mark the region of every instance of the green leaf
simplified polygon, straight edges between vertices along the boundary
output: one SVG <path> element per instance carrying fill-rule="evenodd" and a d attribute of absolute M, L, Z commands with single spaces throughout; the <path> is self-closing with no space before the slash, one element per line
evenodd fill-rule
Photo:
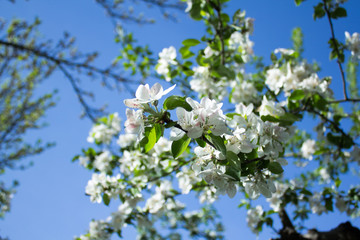
<path fill-rule="evenodd" d="M 201 13 L 200 15 L 201 9 L 201 4 L 200 2 L 196 2 L 195 4 L 194 2 L 190 11 L 190 16 L 195 20 L 201 20 L 202 18 Z"/>
<path fill-rule="evenodd" d="M 226 155 L 226 147 L 224 143 L 224 139 L 222 137 L 213 135 L 214 134 L 209 134 L 210 138 L 211 138 L 211 142 L 214 144 L 215 148 L 221 152 L 225 157 Z"/>
<path fill-rule="evenodd" d="M 192 139 L 187 136 L 188 135 L 184 135 L 181 139 L 178 140 L 173 142 L 171 146 L 171 151 L 174 158 L 176 158 L 178 157 L 185 151 L 189 144 L 191 140 Z"/>
<path fill-rule="evenodd" d="M 110 199 L 108 195 L 104 193 L 102 197 L 104 203 L 107 207 L 110 203 Z"/>
<path fill-rule="evenodd" d="M 176 95 L 172 96 L 171 96 L 166 99 L 165 100 L 163 104 L 163 108 L 166 110 L 172 110 L 178 107 L 181 107 L 188 111 L 191 111 L 192 109 L 192 108 L 186 101 L 186 97 L 174 96 Z"/>
<path fill-rule="evenodd" d="M 241 171 L 235 170 L 235 169 L 228 166 L 227 165 L 225 174 L 230 176 L 235 179 L 235 180 L 240 181 L 241 173 Z"/>
<path fill-rule="evenodd" d="M 163 126 L 159 124 L 155 124 L 154 126 L 156 134 L 156 142 L 161 138 L 159 137 L 163 136 L 163 130 L 164 130 Z"/>
<path fill-rule="evenodd" d="M 235 74 L 234 71 L 231 70 L 222 65 L 220 65 L 216 68 L 214 68 L 213 72 L 216 77 L 226 77 L 231 80 L 233 80 L 235 78 Z"/>
<path fill-rule="evenodd" d="M 326 134 L 328 135 L 326 136 L 328 141 L 341 148 L 343 148 L 347 149 L 352 147 L 354 143 L 353 142 L 352 138 L 346 135 L 335 135 L 330 132 L 330 133 Z"/>
<path fill-rule="evenodd" d="M 341 184 L 342 181 L 338 178 L 340 177 L 337 177 L 334 182 L 335 182 L 335 186 L 338 188 Z"/>
<path fill-rule="evenodd" d="M 233 152 L 231 151 L 227 151 L 226 154 L 226 158 L 228 161 L 230 165 L 231 166 L 235 169 L 239 171 L 240 173 L 241 169 L 241 163 L 238 156 Z M 241 174 L 238 175 L 241 176 Z"/>
<path fill-rule="evenodd" d="M 195 139 L 195 140 L 198 144 L 200 147 L 204 148 L 206 146 L 206 142 L 199 138 Z"/>
<path fill-rule="evenodd" d="M 316 95 L 313 95 L 313 105 L 318 109 L 322 111 L 326 111 L 327 109 L 327 102 L 323 97 L 318 94 L 314 94 Z"/>
<path fill-rule="evenodd" d="M 281 165 L 277 162 L 272 162 L 268 165 L 268 169 L 273 173 L 276 174 L 280 174 L 284 171 Z"/>
<path fill-rule="evenodd" d="M 289 100 L 302 100 L 305 96 L 305 92 L 302 90 L 296 90 L 292 92 L 289 98 Z"/>
<path fill-rule="evenodd" d="M 187 39 L 185 40 L 181 43 L 185 46 L 192 47 L 190 46 L 195 46 L 201 43 L 200 42 L 200 41 L 196 39 Z"/>
<path fill-rule="evenodd" d="M 80 155 L 76 155 L 72 158 L 71 162 L 75 162 L 77 160 L 79 160 L 77 159 L 81 156 Z"/>
<path fill-rule="evenodd" d="M 149 152 L 154 146 L 157 140 L 156 129 L 156 127 L 154 126 L 151 128 L 145 128 L 145 136 L 143 140 L 141 140 L 141 146 L 143 142 L 143 145 L 145 153 Z"/>
<path fill-rule="evenodd" d="M 332 196 L 325 198 L 325 208 L 329 211 L 333 211 L 333 201 Z"/>
<path fill-rule="evenodd" d="M 315 21 L 318 17 L 319 19 L 325 16 L 325 11 L 323 7 L 324 6 L 323 3 L 319 3 L 318 5 L 314 6 L 314 12 L 313 17 Z"/>
<path fill-rule="evenodd" d="M 313 194 L 311 192 L 304 188 L 305 189 L 303 189 L 299 192 L 301 193 L 308 196 L 312 196 Z"/>
<path fill-rule="evenodd" d="M 296 7 L 297 6 L 298 6 L 304 1 L 306 0 L 295 0 Z"/>
<path fill-rule="evenodd" d="M 346 17 L 347 16 L 347 12 L 346 9 L 345 9 L 341 7 L 337 7 L 333 12 L 331 12 L 330 16 L 335 19 L 343 17 Z"/>
<path fill-rule="evenodd" d="M 179 51 L 181 54 L 183 59 L 186 59 L 191 57 L 195 55 L 193 52 L 191 52 L 188 46 L 185 46 L 181 48 L 180 47 Z"/>

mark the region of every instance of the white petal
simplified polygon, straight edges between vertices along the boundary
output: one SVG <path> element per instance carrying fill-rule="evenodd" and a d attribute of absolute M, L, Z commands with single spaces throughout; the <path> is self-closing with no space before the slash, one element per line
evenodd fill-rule
<path fill-rule="evenodd" d="M 176 141 L 182 138 L 185 134 L 185 132 L 178 128 L 174 127 L 172 128 L 171 129 L 170 134 L 170 138 L 168 138 L 172 141 Z"/>
<path fill-rule="evenodd" d="M 180 122 L 185 122 L 187 112 L 186 111 L 184 108 L 178 107 L 176 110 L 176 114 L 179 121 Z M 180 124 L 181 126 L 181 123 Z"/>
<path fill-rule="evenodd" d="M 176 87 L 176 84 L 173 85 L 173 86 L 169 88 L 164 91 L 163 90 L 162 96 L 166 95 L 167 94 L 171 91 Z"/>
<path fill-rule="evenodd" d="M 227 188 L 226 191 L 227 195 L 231 198 L 233 198 L 236 194 L 236 188 L 235 184 L 231 183 L 229 183 Z"/>
<path fill-rule="evenodd" d="M 194 127 L 190 129 L 189 130 L 187 133 L 187 135 L 191 138 L 197 138 L 201 137 L 203 133 L 203 129 L 199 127 Z"/>
<path fill-rule="evenodd" d="M 162 88 L 161 84 L 157 83 L 153 85 L 150 90 L 150 96 L 152 100 L 158 100 L 164 95 L 163 92 L 163 86 Z"/>
<path fill-rule="evenodd" d="M 135 95 L 137 99 L 142 100 L 146 100 L 150 99 L 150 92 L 149 85 L 147 84 L 145 85 L 140 85 L 137 90 Z"/>
<path fill-rule="evenodd" d="M 187 99 L 186 97 L 186 102 L 189 103 L 189 104 L 192 108 L 194 110 L 199 108 L 200 106 L 200 104 L 194 100 L 189 97 Z"/>
<path fill-rule="evenodd" d="M 124 104 L 128 107 L 133 108 L 141 108 L 142 106 L 141 107 L 141 103 L 138 99 L 134 98 L 132 99 L 128 99 L 124 100 Z"/>

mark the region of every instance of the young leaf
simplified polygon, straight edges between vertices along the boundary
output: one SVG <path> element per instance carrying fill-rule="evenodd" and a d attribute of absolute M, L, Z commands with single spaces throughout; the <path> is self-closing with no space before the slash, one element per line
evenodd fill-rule
<path fill-rule="evenodd" d="M 159 124 L 155 124 L 154 126 L 156 134 L 156 142 L 161 138 L 159 137 L 163 136 L 163 130 L 164 130 L 163 126 Z"/>
<path fill-rule="evenodd" d="M 214 145 L 216 149 L 220 151 L 225 157 L 226 155 L 226 147 L 224 143 L 224 139 L 222 137 L 213 135 L 214 134 L 210 134 L 211 140 L 211 141 Z"/>
<path fill-rule="evenodd" d="M 195 139 L 195 140 L 198 144 L 200 147 L 204 148 L 206 146 L 206 142 L 202 140 L 199 138 Z"/>
<path fill-rule="evenodd" d="M 284 171 L 281 165 L 277 162 L 272 162 L 268 165 L 268 169 L 273 173 L 276 174 L 280 174 Z"/>
<path fill-rule="evenodd" d="M 305 96 L 305 94 L 303 90 L 296 90 L 292 92 L 289 98 L 289 100 L 302 100 Z"/>
<path fill-rule="evenodd" d="M 195 46 L 201 43 L 200 42 L 200 41 L 196 39 L 187 39 L 185 40 L 181 43 L 185 46 L 192 47 L 190 46 Z"/>
<path fill-rule="evenodd" d="M 108 206 L 110 202 L 110 199 L 108 195 L 104 193 L 102 197 L 103 201 L 106 206 Z"/>
<path fill-rule="evenodd" d="M 335 19 L 343 17 L 346 17 L 347 15 L 346 9 L 345 9 L 341 7 L 337 7 L 332 13 L 331 11 L 331 17 Z"/>
<path fill-rule="evenodd" d="M 165 110 L 172 110 L 178 107 L 181 107 L 188 111 L 191 111 L 192 109 L 192 107 L 186 102 L 186 98 L 185 97 L 175 96 L 169 96 L 164 102 L 163 106 Z"/>
<path fill-rule="evenodd" d="M 192 139 L 187 136 L 188 135 L 184 135 L 184 137 L 178 140 L 173 142 L 171 146 L 171 151 L 174 158 L 176 158 L 178 157 L 185 151 L 189 144 L 191 140 Z"/>
<path fill-rule="evenodd" d="M 236 169 L 240 171 L 241 169 L 241 164 L 239 158 L 235 153 L 231 151 L 227 151 L 226 154 L 226 158 L 228 161 L 230 165 L 231 166 Z"/>
<path fill-rule="evenodd" d="M 147 140 L 147 141 L 144 145 L 144 149 L 145 153 L 149 152 L 152 149 L 156 142 L 157 141 L 156 128 L 154 125 L 150 130 L 146 130 L 145 133 L 145 137 Z"/>

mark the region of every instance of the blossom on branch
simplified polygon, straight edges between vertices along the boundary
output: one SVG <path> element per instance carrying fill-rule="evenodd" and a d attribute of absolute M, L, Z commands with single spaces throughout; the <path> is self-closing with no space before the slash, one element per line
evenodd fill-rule
<path fill-rule="evenodd" d="M 169 88 L 163 91 L 163 87 L 158 83 L 156 83 L 150 88 L 148 84 L 142 85 L 139 86 L 135 94 L 136 98 L 124 100 L 124 104 L 128 107 L 133 108 L 144 108 L 144 104 L 151 103 L 152 103 L 159 100 L 163 96 L 167 94 L 175 88 L 176 84 Z"/>

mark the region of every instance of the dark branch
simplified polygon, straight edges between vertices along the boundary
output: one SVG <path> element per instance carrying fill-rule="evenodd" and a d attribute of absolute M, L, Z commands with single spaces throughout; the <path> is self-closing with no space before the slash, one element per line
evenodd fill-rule
<path fill-rule="evenodd" d="M 337 56 L 337 61 L 340 71 L 342 80 L 343 88 L 343 92 L 345 100 L 348 100 L 348 98 L 346 86 L 345 74 L 340 60 L 339 58 L 340 54 L 339 47 L 336 40 L 333 24 L 331 19 L 330 12 L 327 6 L 326 0 L 323 0 L 324 9 L 326 13 L 330 26 L 332 38 L 331 39 L 332 43 L 333 42 Z"/>
<path fill-rule="evenodd" d="M 348 98 L 349 99 L 335 100 L 331 100 L 327 102 L 330 104 L 336 103 L 351 102 L 360 102 L 360 99 L 356 99 Z"/>

